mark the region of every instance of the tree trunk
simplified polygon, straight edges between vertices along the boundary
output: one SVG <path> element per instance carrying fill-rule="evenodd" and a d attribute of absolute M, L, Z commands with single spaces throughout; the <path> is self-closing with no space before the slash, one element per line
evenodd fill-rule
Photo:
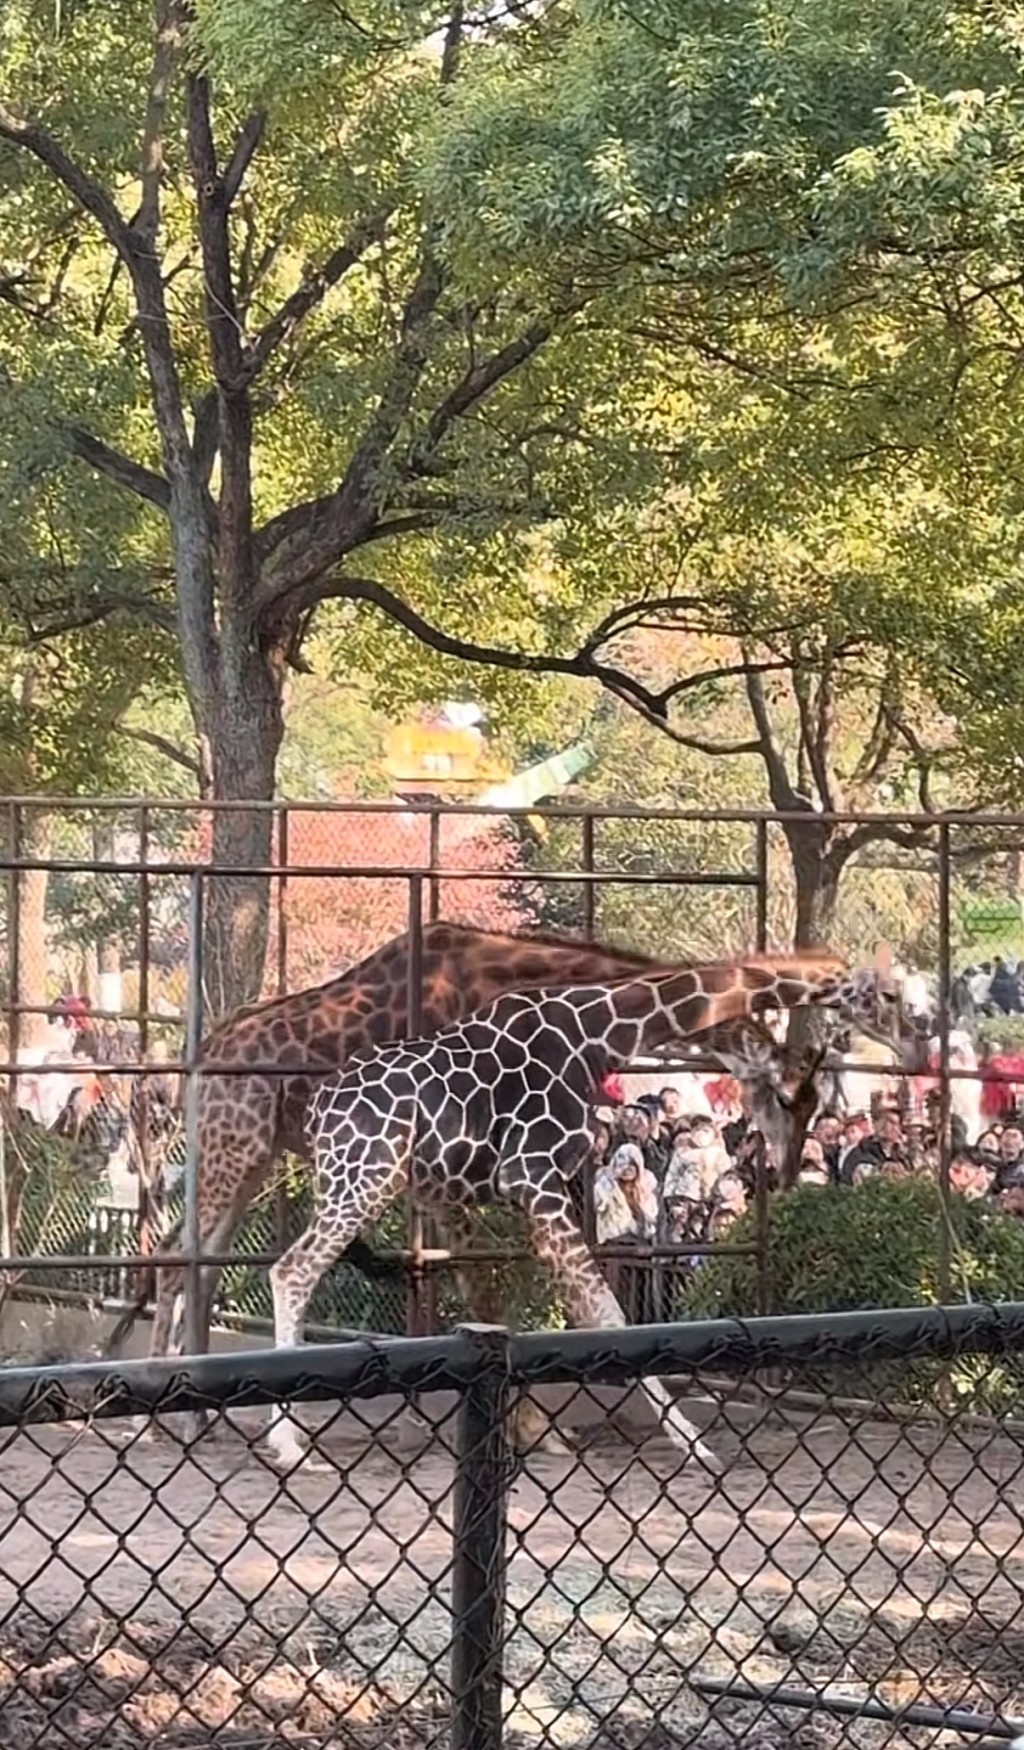
<path fill-rule="evenodd" d="M 839 887 L 839 873 L 830 854 L 834 831 L 828 824 L 812 817 L 807 821 L 789 821 L 784 829 L 793 869 L 795 896 L 794 948 L 808 950 L 831 947 L 830 937 L 835 917 Z M 788 1043 L 798 1052 L 816 1046 L 821 1033 L 822 1017 L 809 1007 L 791 1012 L 787 1034 Z"/>
<path fill-rule="evenodd" d="M 203 954 L 204 1004 L 207 1020 L 213 1020 L 259 997 L 263 981 L 267 948 L 270 884 L 268 877 L 244 873 L 247 868 L 270 865 L 273 852 L 273 817 L 271 809 L 226 808 L 213 811 L 211 859 L 217 871 L 240 868 L 238 876 L 219 875 L 206 884 Z M 196 717 L 208 773 L 208 797 L 213 802 L 271 802 L 274 798 L 276 765 L 283 735 L 281 685 L 275 662 L 259 651 L 246 652 L 214 698 L 202 701 Z"/>
<path fill-rule="evenodd" d="M 795 908 L 794 949 L 832 948 L 831 934 L 835 919 L 839 888 L 839 878 L 829 854 L 831 833 L 827 825 L 792 823 L 785 830 L 793 868 L 795 891 Z"/>

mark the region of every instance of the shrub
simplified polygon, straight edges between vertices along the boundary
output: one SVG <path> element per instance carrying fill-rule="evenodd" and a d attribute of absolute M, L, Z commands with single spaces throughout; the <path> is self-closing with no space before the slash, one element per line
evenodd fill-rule
<path fill-rule="evenodd" d="M 948 1219 L 953 1300 L 991 1302 L 1019 1299 L 1024 1281 L 1024 1224 L 984 1203 L 953 1196 L 945 1213 L 936 1184 L 920 1177 L 902 1180 L 874 1177 L 854 1188 L 832 1191 L 806 1185 L 772 1201 L 767 1224 L 773 1311 L 788 1314 L 931 1305 L 938 1300 L 939 1226 Z M 751 1316 L 757 1311 L 757 1262 L 753 1257 L 726 1255 L 712 1258 L 695 1272 L 686 1296 L 685 1311 L 690 1317 Z M 943 1368 L 934 1363 L 911 1362 L 880 1366 L 866 1364 L 841 1376 L 836 1370 L 816 1370 L 814 1386 L 866 1396 L 878 1393 L 915 1403 L 930 1395 Z M 952 1372 L 953 1388 L 975 1409 L 1006 1410 L 1024 1397 L 1024 1369 L 1013 1378 L 985 1359 L 959 1362 Z M 753 1241 L 755 1216 L 750 1210 L 730 1233 L 730 1241 Z"/>

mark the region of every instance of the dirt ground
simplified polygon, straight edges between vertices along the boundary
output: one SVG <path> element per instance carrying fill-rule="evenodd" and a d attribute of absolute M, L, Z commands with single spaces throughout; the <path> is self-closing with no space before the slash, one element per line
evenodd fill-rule
<path fill-rule="evenodd" d="M 932 1733 L 720 1702 L 712 1711 L 687 1681 L 696 1674 L 794 1683 L 1024 1716 L 1024 1536 L 1020 1516 L 1024 1455 L 1010 1439 L 868 1424 L 851 1431 L 834 1418 L 741 1430 L 737 1407 L 709 1433 L 730 1468 L 715 1481 L 658 1439 L 637 1452 L 608 1430 L 574 1459 L 533 1458 L 510 1491 L 506 1744 L 625 1750 L 796 1744 L 810 1749 L 933 1742 Z M 392 1427 L 369 1435 L 352 1414 L 339 1415 L 319 1436 L 329 1468 L 281 1481 L 253 1447 L 262 1418 L 245 1412 L 186 1452 L 175 1441 L 142 1441 L 127 1423 L 40 1428 L 0 1444 L 0 1744 L 7 1750 L 270 1745 L 406 1749 L 447 1743 L 452 1459 L 443 1435 L 411 1458 Z"/>

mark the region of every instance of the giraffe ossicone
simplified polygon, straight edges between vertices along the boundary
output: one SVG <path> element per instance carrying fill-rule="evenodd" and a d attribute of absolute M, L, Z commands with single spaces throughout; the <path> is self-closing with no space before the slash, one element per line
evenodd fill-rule
<path fill-rule="evenodd" d="M 587 1247 L 575 1217 L 570 1184 L 591 1151 L 591 1095 L 601 1075 L 665 1044 L 737 1028 L 772 1009 L 818 1006 L 838 1009 L 854 1024 L 891 1037 L 898 998 L 880 969 L 851 972 L 833 955 L 768 956 L 646 972 L 615 982 L 505 995 L 432 1036 L 385 1047 L 320 1085 L 310 1105 L 309 1126 L 319 1207 L 307 1228 L 271 1270 L 277 1346 L 300 1344 L 306 1310 L 317 1281 L 406 1188 L 418 1202 L 443 1213 L 483 1202 L 510 1201 L 524 1212 L 535 1253 L 552 1271 L 576 1326 L 620 1326 L 628 1322 Z M 717 1472 L 721 1465 L 659 1381 L 644 1381 L 645 1390 L 671 1440 Z M 289 1469 L 302 1462 L 304 1447 L 283 1408 L 272 1417 L 267 1443 L 274 1462 Z"/>

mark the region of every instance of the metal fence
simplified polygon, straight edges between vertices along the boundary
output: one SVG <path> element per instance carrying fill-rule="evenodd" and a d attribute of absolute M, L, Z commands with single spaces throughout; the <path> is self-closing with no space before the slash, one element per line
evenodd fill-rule
<path fill-rule="evenodd" d="M 273 805 L 275 861 L 264 869 L 273 897 L 266 989 L 269 993 L 336 972 L 403 930 L 410 931 L 410 1012 L 416 1030 L 416 932 L 437 915 L 490 928 L 554 924 L 634 950 L 682 957 L 790 941 L 799 900 L 784 837 L 792 822 L 756 813 L 547 809 L 511 816 L 480 808 L 357 804 Z M 0 806 L 5 827 L 3 941 L 4 1074 L 11 1074 L 25 1031 L 91 963 L 100 996 L 120 980 L 120 1003 L 97 1020 L 134 1029 L 136 1059 L 147 1060 L 162 1039 L 174 1066 L 197 1078 L 203 1021 L 202 915 L 207 881 L 227 877 L 209 862 L 212 808 L 180 803 L 11 799 Z M 946 1116 L 956 1075 L 949 1051 L 950 991 L 958 960 L 1013 946 L 1019 918 L 1019 846 L 1024 821 L 1015 817 L 821 817 L 821 829 L 851 840 L 850 859 L 826 920 L 835 946 L 865 955 L 883 935 L 936 985 Z M 31 1245 L 8 1234 L 6 1281 L 52 1296 L 61 1260 L 78 1275 L 64 1279 L 64 1292 L 120 1299 L 127 1271 L 147 1236 L 122 1213 L 83 1207 L 79 1187 L 69 1199 L 54 1198 L 27 1231 Z M 407 1280 L 389 1288 L 343 1271 L 321 1293 L 313 1316 L 324 1325 L 422 1332 L 458 1318 L 464 1310 L 452 1285 L 453 1260 L 412 1210 L 405 1227 L 379 1236 L 399 1252 Z M 219 1307 L 225 1320 L 260 1325 L 267 1311 L 262 1268 L 302 1226 L 302 1200 L 276 1189 L 258 1204 L 242 1232 Z M 527 1260 L 507 1232 L 475 1255 L 480 1269 Z M 185 1177 L 184 1252 L 194 1253 L 197 1170 L 194 1145 Z M 768 1306 L 766 1203 L 759 1199 L 757 1232 L 751 1244 Z M 937 1232 L 940 1288 L 950 1289 L 948 1222 Z M 659 1263 L 671 1267 L 697 1248 L 664 1251 Z M 95 1262 L 109 1244 L 124 1248 L 109 1266 Z M 141 1072 L 138 1061 L 120 1065 L 126 1078 Z"/>
<path fill-rule="evenodd" d="M 608 1750 L 728 1743 L 876 1746 L 1009 1738 L 1024 1729 L 1024 1638 L 1020 1600 L 1024 1305 L 519 1335 L 478 1327 L 443 1336 L 171 1363 L 0 1372 L 0 1738 L 7 1750 L 297 1745 L 495 1750 L 541 1744 Z M 660 1375 L 714 1457 L 717 1476 L 665 1436 L 642 1393 Z M 507 1416 L 526 1391 L 554 1423 L 566 1450 L 514 1458 Z M 311 1429 L 312 1455 L 282 1473 L 266 1458 L 266 1405 L 284 1406 Z M 213 1418 L 202 1437 L 187 1424 L 199 1411 Z"/>

